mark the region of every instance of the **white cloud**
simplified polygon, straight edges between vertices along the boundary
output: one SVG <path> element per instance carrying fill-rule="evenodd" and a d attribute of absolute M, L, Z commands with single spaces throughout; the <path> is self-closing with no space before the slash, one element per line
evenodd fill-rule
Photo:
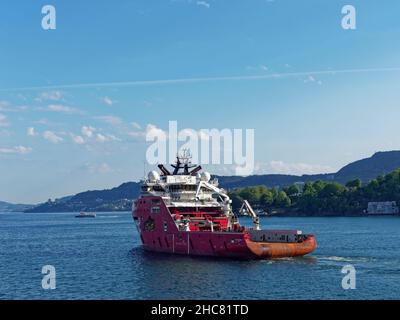
<path fill-rule="evenodd" d="M 10 105 L 7 101 L 0 101 L 0 111 L 7 111 Z"/>
<path fill-rule="evenodd" d="M 49 100 L 58 101 L 62 100 L 63 96 L 62 92 L 57 90 L 53 90 L 53 91 L 42 92 L 35 100 L 40 102 L 42 101 Z"/>
<path fill-rule="evenodd" d="M 80 111 L 74 108 L 67 106 L 59 104 L 52 104 L 43 110 L 47 111 L 64 113 L 69 114 L 80 113 Z"/>
<path fill-rule="evenodd" d="M 314 77 L 311 75 L 309 75 L 307 79 L 306 78 L 305 82 L 315 82 L 316 81 Z"/>
<path fill-rule="evenodd" d="M 74 88 L 110 88 L 131 86 L 156 85 L 156 86 L 170 84 L 198 83 L 202 82 L 231 81 L 233 80 L 238 81 L 249 81 L 288 78 L 294 78 L 303 77 L 311 74 L 316 75 L 330 75 L 332 76 L 341 74 L 375 73 L 400 71 L 400 67 L 388 67 L 386 68 L 371 68 L 326 70 L 314 70 L 302 72 L 293 72 L 273 73 L 262 75 L 246 75 L 234 76 L 226 75 L 228 76 L 208 77 L 186 78 L 164 79 L 143 80 L 133 81 L 107 82 L 63 84 L 56 86 L 45 86 L 29 87 L 11 88 L 2 91 L 29 90 L 43 90 L 57 87 L 58 89 L 65 88 L 69 89 Z"/>
<path fill-rule="evenodd" d="M 302 81 L 305 83 L 315 83 L 319 85 L 322 85 L 322 81 L 317 79 L 312 75 L 308 75 L 308 77 Z"/>
<path fill-rule="evenodd" d="M 36 108 L 36 110 L 43 111 L 52 112 L 56 112 L 70 114 L 82 114 L 82 111 L 78 110 L 78 109 L 61 104 L 51 104 L 46 107 L 42 107 Z"/>
<path fill-rule="evenodd" d="M 99 133 L 96 135 L 96 141 L 101 142 L 106 142 L 107 138 L 103 135 Z"/>
<path fill-rule="evenodd" d="M 133 131 L 126 133 L 130 136 L 136 138 L 147 138 L 151 140 L 155 138 L 160 139 L 158 140 L 163 141 L 168 140 L 169 132 L 162 129 L 153 124 L 148 124 L 144 130 L 138 131 Z M 210 140 L 210 135 L 206 132 L 202 130 L 196 131 L 197 130 L 186 128 L 188 129 L 183 129 L 178 132 L 179 135 L 192 138 L 196 137 L 199 141 L 203 140 L 206 141 Z"/>
<path fill-rule="evenodd" d="M 134 122 L 130 123 L 135 130 L 139 130 L 141 131 L 133 131 L 126 133 L 130 136 L 134 138 L 145 138 L 146 134 L 146 130 L 140 130 L 143 128 L 138 123 Z"/>
<path fill-rule="evenodd" d="M 101 133 L 99 132 L 96 134 L 97 129 L 91 126 L 83 126 L 81 129 L 81 134 L 76 134 L 70 133 L 70 135 L 74 143 L 79 144 L 84 144 L 92 142 L 97 142 L 102 143 L 116 141 L 122 141 L 114 135 L 105 133 Z"/>
<path fill-rule="evenodd" d="M 106 116 L 101 116 L 95 117 L 95 118 L 104 122 L 111 125 L 116 126 L 120 125 L 122 124 L 122 120 L 119 117 L 115 116 L 110 115 Z"/>
<path fill-rule="evenodd" d="M 269 67 L 266 65 L 263 64 L 255 66 L 248 65 L 250 66 L 246 66 L 246 70 L 251 71 L 262 71 L 266 72 L 269 71 Z"/>
<path fill-rule="evenodd" d="M 35 127 L 31 127 L 27 128 L 27 135 L 30 136 L 36 136 L 37 134 L 34 128 Z"/>
<path fill-rule="evenodd" d="M 24 95 L 20 93 L 18 95 L 17 93 L 17 98 L 21 100 L 26 101 L 27 99 L 28 98 Z"/>
<path fill-rule="evenodd" d="M 57 144 L 63 141 L 63 138 L 55 134 L 54 132 L 50 131 L 45 131 L 43 134 L 43 138 L 51 142 L 52 143 Z"/>
<path fill-rule="evenodd" d="M 144 101 L 143 103 L 145 107 L 150 107 L 154 104 L 152 102 L 148 101 Z"/>
<path fill-rule="evenodd" d="M 120 139 L 119 139 L 113 135 L 107 134 L 102 134 L 98 133 L 96 136 L 96 141 L 101 143 L 113 141 L 120 141 Z"/>
<path fill-rule="evenodd" d="M 152 124 L 148 124 L 146 128 L 145 136 L 149 139 L 153 139 L 157 137 L 160 141 L 167 140 L 168 132 L 165 131 Z"/>
<path fill-rule="evenodd" d="M 80 145 L 85 144 L 85 141 L 83 137 L 78 135 L 77 136 L 73 135 L 72 134 L 72 138 L 73 142 Z"/>
<path fill-rule="evenodd" d="M 23 146 L 14 146 L 16 147 L 8 148 L 0 148 L 0 153 L 11 154 L 26 154 L 32 152 L 32 148 Z"/>
<path fill-rule="evenodd" d="M 20 106 L 12 106 L 9 102 L 5 101 L 0 101 L 0 111 L 7 112 L 18 112 L 25 111 L 30 108 L 29 107 L 24 105 Z"/>
<path fill-rule="evenodd" d="M 103 98 L 102 97 L 102 102 L 107 105 L 110 106 L 114 105 L 117 102 L 115 101 L 114 101 L 110 98 L 107 96 Z"/>
<path fill-rule="evenodd" d="M 43 119 L 38 120 L 34 122 L 35 124 L 46 125 L 54 125 L 47 119 L 43 118 Z"/>
<path fill-rule="evenodd" d="M 84 166 L 88 172 L 92 174 L 96 174 L 101 173 L 99 174 L 104 174 L 108 173 L 113 172 L 112 168 L 106 163 L 96 164 L 90 164 L 88 163 Z"/>
<path fill-rule="evenodd" d="M 132 122 L 131 125 L 136 129 L 140 130 L 141 128 L 140 124 L 139 124 L 136 122 Z"/>
<path fill-rule="evenodd" d="M 32 148 L 23 146 L 16 146 L 15 148 L 14 146 L 14 151 L 15 149 L 17 153 L 22 154 L 26 154 L 31 152 L 32 150 Z"/>
<path fill-rule="evenodd" d="M 142 131 L 134 131 L 132 132 L 128 132 L 128 135 L 135 138 L 144 138 L 146 135 L 146 133 Z"/>
<path fill-rule="evenodd" d="M 89 126 L 83 126 L 81 130 L 82 135 L 86 136 L 86 137 L 90 138 L 94 135 L 92 134 L 97 130 L 93 127 Z"/>
<path fill-rule="evenodd" d="M 9 124 L 7 120 L 7 118 L 4 114 L 0 114 L 0 127 L 4 127 L 9 126 Z"/>
<path fill-rule="evenodd" d="M 271 174 L 269 173 L 278 174 L 289 174 L 294 175 L 313 174 L 330 173 L 336 171 L 332 167 L 324 165 L 315 164 L 297 163 L 287 163 L 280 161 L 273 160 L 267 163 L 257 163 L 255 167 L 256 173 L 261 174 Z"/>
<path fill-rule="evenodd" d="M 12 132 L 8 130 L 3 129 L 1 130 L 0 131 L 0 137 L 8 137 L 12 135 Z"/>
<path fill-rule="evenodd" d="M 210 4 L 208 2 L 204 1 L 198 1 L 196 3 L 198 6 L 202 6 L 208 9 L 209 7 L 210 9 Z"/>
<path fill-rule="evenodd" d="M 153 139 L 154 137 L 158 137 L 158 139 L 160 135 L 163 135 L 165 138 L 166 140 L 167 133 L 162 130 L 158 128 L 154 125 L 150 124 L 148 124 L 144 130 L 137 131 L 133 131 L 127 132 L 128 135 L 136 139 L 141 141 L 146 139 L 146 138 L 149 133 L 149 139 Z"/>
<path fill-rule="evenodd" d="M 111 167 L 106 163 L 103 163 L 99 165 L 97 169 L 99 173 L 107 173 L 112 171 Z"/>

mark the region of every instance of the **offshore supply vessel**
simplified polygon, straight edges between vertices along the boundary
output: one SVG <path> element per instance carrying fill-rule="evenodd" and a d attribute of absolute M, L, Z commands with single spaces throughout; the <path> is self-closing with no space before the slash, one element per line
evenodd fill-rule
<path fill-rule="evenodd" d="M 172 172 L 163 165 L 158 166 L 161 172 L 151 171 L 143 182 L 140 197 L 134 201 L 132 212 L 133 217 L 145 250 L 175 254 L 201 256 L 208 256 L 247 259 L 265 259 L 304 256 L 314 251 L 317 246 L 314 235 L 304 234 L 298 230 L 262 230 L 260 226 L 260 220 L 249 203 L 245 200 L 240 211 L 252 217 L 254 227 L 246 228 L 239 223 L 238 215 L 233 212 L 231 200 L 224 189 L 219 188 L 217 179 L 211 179 L 211 175 L 207 172 L 202 172 L 201 166 L 191 164 L 189 156 L 178 156 Z"/>

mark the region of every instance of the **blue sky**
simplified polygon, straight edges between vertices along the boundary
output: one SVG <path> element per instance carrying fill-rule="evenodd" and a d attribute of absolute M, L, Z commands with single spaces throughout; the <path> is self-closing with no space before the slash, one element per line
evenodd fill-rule
<path fill-rule="evenodd" d="M 398 17 L 399 1 L 343 1 L 235 0 L 81 1 L 6 1 L 0 3 L 0 200 L 32 203 L 92 189 L 108 188 L 142 177 L 146 145 L 142 136 L 150 127 L 167 130 L 169 120 L 177 120 L 179 128 L 251 128 L 255 128 L 256 173 L 315 173 L 335 171 L 349 162 L 372 155 L 376 151 L 400 149 L 399 103 L 400 99 L 400 24 Z M 57 30 L 44 31 L 41 27 L 41 7 L 47 4 L 53 4 L 57 11 Z M 346 4 L 353 4 L 357 10 L 357 30 L 341 29 L 341 8 Z M 218 173 L 229 173 L 229 167 L 212 168 Z M 256 80 L 252 76 L 265 77 Z M 184 80 L 195 78 L 202 81 Z"/>

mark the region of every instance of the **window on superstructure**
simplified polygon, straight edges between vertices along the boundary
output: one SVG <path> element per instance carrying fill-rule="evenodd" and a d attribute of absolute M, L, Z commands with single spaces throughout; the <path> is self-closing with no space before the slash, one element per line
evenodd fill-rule
<path fill-rule="evenodd" d="M 184 185 L 183 188 L 185 191 L 196 191 L 197 189 L 198 188 L 194 185 Z"/>
<path fill-rule="evenodd" d="M 164 188 L 163 188 L 160 186 L 155 186 L 153 187 L 154 191 L 159 192 L 164 192 L 165 191 Z"/>
<path fill-rule="evenodd" d="M 152 206 L 151 211 L 152 214 L 156 214 L 160 212 L 160 207 L 153 207 Z"/>
<path fill-rule="evenodd" d="M 183 189 L 181 185 L 171 185 L 169 188 L 170 191 L 173 192 L 181 192 Z"/>

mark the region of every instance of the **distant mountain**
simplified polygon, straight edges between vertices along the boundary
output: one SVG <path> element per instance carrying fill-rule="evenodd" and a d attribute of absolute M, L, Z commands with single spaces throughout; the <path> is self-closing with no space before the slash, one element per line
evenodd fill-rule
<path fill-rule="evenodd" d="M 366 183 L 374 179 L 378 176 L 387 174 L 391 172 L 400 167 L 400 151 L 389 151 L 385 152 L 379 152 L 375 153 L 372 157 L 360 160 L 352 163 L 344 167 L 340 170 L 334 175 L 334 180 L 341 183 L 345 183 L 351 180 L 359 178 L 365 183 Z"/>
<path fill-rule="evenodd" d="M 389 173 L 400 167 L 400 151 L 390 151 L 388 152 L 378 152 L 369 158 L 357 161 L 346 166 L 336 173 L 328 174 L 304 175 L 300 176 L 290 175 L 271 174 L 263 175 L 255 175 L 246 177 L 232 176 L 217 176 L 221 186 L 227 189 L 233 189 L 249 186 L 264 185 L 268 187 L 275 187 L 280 188 L 297 183 L 302 183 L 319 180 L 328 181 L 335 181 L 343 184 L 355 179 L 360 178 L 365 184 L 380 175 Z M 137 198 L 140 192 L 140 183 L 136 182 L 127 182 L 115 188 L 107 190 L 88 191 L 41 204 L 33 208 L 28 208 L 26 212 L 68 212 L 91 211 L 123 211 L 130 210 L 134 199 Z"/>
<path fill-rule="evenodd" d="M 52 201 L 50 200 L 33 208 L 26 210 L 26 212 L 69 212 L 92 211 L 96 212 L 107 211 L 123 211 L 130 210 L 134 199 L 137 198 L 140 192 L 140 183 L 134 182 L 127 182 L 115 188 L 107 190 L 102 190 L 88 191 L 76 194 L 75 196 L 66 197 Z"/>
<path fill-rule="evenodd" d="M 255 175 L 246 177 L 230 176 L 217 176 L 221 185 L 228 189 L 240 188 L 249 186 L 264 185 L 268 187 L 276 187 L 281 188 L 296 183 L 302 183 L 319 180 L 326 181 L 334 181 L 344 184 L 355 179 L 361 179 L 362 183 L 367 183 L 380 175 L 385 175 L 399 168 L 400 168 L 400 151 L 389 151 L 387 152 L 377 152 L 372 157 L 356 161 L 344 167 L 336 173 L 327 174 L 305 175 L 300 176 L 290 175 L 271 174 L 265 175 Z"/>
<path fill-rule="evenodd" d="M 34 205 L 22 204 L 14 204 L 6 202 L 0 201 L 0 212 L 23 212 L 29 209 L 34 207 Z"/>
<path fill-rule="evenodd" d="M 245 177 L 235 176 L 215 176 L 218 180 L 221 186 L 226 189 L 230 189 L 241 188 L 251 186 L 264 185 L 271 188 L 272 187 L 280 188 L 297 183 L 302 183 L 310 181 L 322 180 L 327 181 L 333 181 L 334 175 L 335 174 L 302 175 L 304 176 L 289 175 L 277 174 L 270 174 L 266 175 L 254 175 Z"/>

